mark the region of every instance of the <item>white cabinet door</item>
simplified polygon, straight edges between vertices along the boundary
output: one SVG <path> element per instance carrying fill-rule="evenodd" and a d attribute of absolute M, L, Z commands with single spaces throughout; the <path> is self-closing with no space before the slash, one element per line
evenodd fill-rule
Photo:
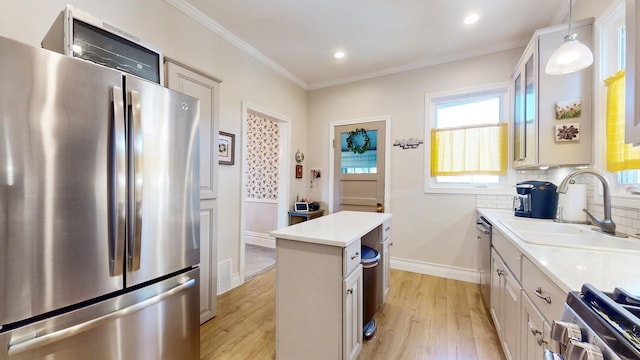
<path fill-rule="evenodd" d="M 512 360 L 519 359 L 519 331 L 520 309 L 521 287 L 517 280 L 507 267 L 502 259 L 496 251 L 492 249 L 491 264 L 491 288 L 490 311 L 505 354 L 508 360 Z"/>
<path fill-rule="evenodd" d="M 343 281 L 343 294 L 344 298 L 343 311 L 343 359 L 348 360 L 357 359 L 361 349 L 363 341 L 363 291 L 362 266 L 358 264 L 358 267 L 348 276 Z"/>
<path fill-rule="evenodd" d="M 514 137 L 513 168 L 529 166 L 537 162 L 537 143 L 536 90 L 537 86 L 535 81 L 536 77 L 535 71 L 536 67 L 534 53 L 535 43 L 528 46 L 523 55 L 523 59 L 518 66 L 518 70 L 514 75 Z"/>
<path fill-rule="evenodd" d="M 503 277 L 504 287 L 503 285 L 504 311 L 504 317 L 502 322 L 503 338 L 505 353 L 508 359 L 519 359 L 518 352 L 519 334 L 520 305 L 521 289 L 519 284 L 508 269 Z"/>
<path fill-rule="evenodd" d="M 490 313 L 499 336 L 502 336 L 502 325 L 503 315 L 502 310 L 504 309 L 502 292 L 504 284 L 502 280 L 502 276 L 504 273 L 504 265 L 496 252 L 492 248 L 491 263 L 491 283 L 490 306 Z"/>
<path fill-rule="evenodd" d="M 200 220 L 200 322 L 201 324 L 211 319 L 216 315 L 217 296 L 217 250 L 215 238 L 215 230 L 217 226 L 216 200 L 209 200 L 207 201 L 201 201 Z"/>
<path fill-rule="evenodd" d="M 544 359 L 544 350 L 548 348 L 550 341 L 550 327 L 549 323 L 545 321 L 543 317 L 528 297 L 523 294 L 522 299 L 521 324 L 520 329 L 521 352 L 520 354 L 522 359 Z"/>

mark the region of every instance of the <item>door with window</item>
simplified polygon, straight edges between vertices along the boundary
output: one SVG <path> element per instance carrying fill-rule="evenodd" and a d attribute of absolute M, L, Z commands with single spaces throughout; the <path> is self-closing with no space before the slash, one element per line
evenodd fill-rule
<path fill-rule="evenodd" d="M 349 210 L 371 212 L 384 212 L 385 148 L 385 121 L 370 122 L 339 126 L 335 126 L 334 135 L 334 211 Z"/>

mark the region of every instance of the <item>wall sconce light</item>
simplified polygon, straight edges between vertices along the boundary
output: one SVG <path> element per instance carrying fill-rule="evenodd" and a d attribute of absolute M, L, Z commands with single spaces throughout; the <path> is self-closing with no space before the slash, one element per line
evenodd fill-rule
<path fill-rule="evenodd" d="M 415 138 L 410 138 L 408 139 L 396 140 L 393 145 L 394 146 L 398 146 L 402 148 L 403 149 L 414 149 L 418 147 L 419 145 L 424 143 L 424 140 L 419 139 Z"/>

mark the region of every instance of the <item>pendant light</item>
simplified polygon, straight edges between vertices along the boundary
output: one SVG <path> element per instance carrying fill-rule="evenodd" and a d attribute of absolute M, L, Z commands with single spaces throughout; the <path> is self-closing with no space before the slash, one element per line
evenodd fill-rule
<path fill-rule="evenodd" d="M 571 0 L 568 0 L 569 4 L 569 22 L 568 33 L 564 38 L 564 43 L 557 49 L 554 52 L 547 62 L 545 69 L 546 74 L 551 75 L 561 75 L 579 71 L 590 66 L 593 62 L 593 55 L 589 48 L 577 40 L 577 34 L 571 32 L 572 28 L 572 11 Z"/>

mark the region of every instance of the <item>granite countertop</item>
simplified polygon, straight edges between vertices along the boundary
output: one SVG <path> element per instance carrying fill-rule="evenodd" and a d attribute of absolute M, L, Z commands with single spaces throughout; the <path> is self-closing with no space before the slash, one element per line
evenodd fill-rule
<path fill-rule="evenodd" d="M 635 294 L 640 294 L 640 251 L 615 251 L 595 250 L 531 244 L 523 241 L 509 228 L 499 220 L 504 219 L 514 219 L 513 211 L 509 210 L 489 209 L 478 208 L 478 212 L 490 221 L 494 227 L 514 243 L 517 248 L 564 291 L 579 291 L 584 283 L 589 283 L 604 291 L 613 291 L 615 287 L 623 288 Z M 537 222 L 553 222 L 553 220 L 518 218 L 518 220 Z"/>
<path fill-rule="evenodd" d="M 392 215 L 387 213 L 357 212 L 359 211 L 341 211 L 273 231 L 269 234 L 276 238 L 320 244 L 333 246 L 346 247 L 392 217 Z"/>

